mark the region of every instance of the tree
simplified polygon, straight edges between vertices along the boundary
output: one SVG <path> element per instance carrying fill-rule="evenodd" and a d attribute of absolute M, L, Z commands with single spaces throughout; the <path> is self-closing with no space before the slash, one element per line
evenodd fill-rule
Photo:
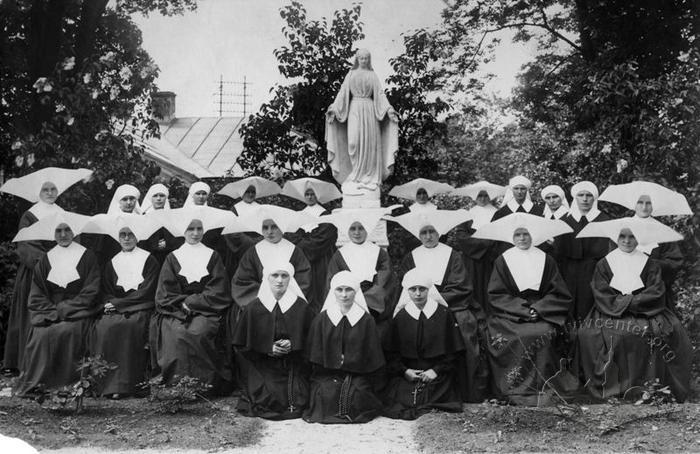
<path fill-rule="evenodd" d="M 319 20 L 308 20 L 304 6 L 295 1 L 279 10 L 286 23 L 282 31 L 290 44 L 275 50 L 275 56 L 278 60 L 280 73 L 287 78 L 298 81 L 285 86 L 276 86 L 271 89 L 272 100 L 262 105 L 258 113 L 250 116 L 246 124 L 241 127 L 244 149 L 237 163 L 246 171 L 251 174 L 278 178 L 282 176 L 291 177 L 327 172 L 327 150 L 325 146 L 325 111 L 332 102 L 349 68 L 349 62 L 356 52 L 352 43 L 364 38 L 360 21 L 361 5 L 355 4 L 352 8 L 336 11 L 330 25 L 326 18 Z"/>

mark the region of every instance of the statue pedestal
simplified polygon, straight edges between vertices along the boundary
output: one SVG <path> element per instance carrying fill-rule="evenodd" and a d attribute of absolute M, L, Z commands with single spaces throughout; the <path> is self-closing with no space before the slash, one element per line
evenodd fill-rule
<path fill-rule="evenodd" d="M 342 209 L 380 208 L 381 204 L 380 197 L 381 195 L 379 187 L 371 187 L 353 182 L 346 182 L 340 187 L 343 194 L 342 205 Z M 387 225 L 385 220 L 381 220 L 373 231 L 368 233 L 368 240 L 373 242 L 381 247 L 388 247 Z M 346 232 L 338 232 L 337 246 L 342 246 L 350 241 Z"/>

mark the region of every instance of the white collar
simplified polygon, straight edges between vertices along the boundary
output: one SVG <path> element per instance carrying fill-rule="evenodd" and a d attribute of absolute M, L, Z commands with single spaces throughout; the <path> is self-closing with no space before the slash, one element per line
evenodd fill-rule
<path fill-rule="evenodd" d="M 286 313 L 293 305 L 297 300 L 297 296 L 291 291 L 286 291 L 284 295 L 278 300 L 275 299 L 271 292 L 266 293 L 258 294 L 258 297 L 265 308 L 271 313 L 274 311 L 275 303 L 279 304 L 280 309 L 282 313 Z M 261 289 L 263 286 L 261 284 Z"/>
<path fill-rule="evenodd" d="M 551 216 L 554 215 L 555 219 L 558 220 L 562 218 L 569 211 L 566 206 L 562 204 L 553 214 L 552 212 L 548 205 L 545 205 L 543 216 L 543 217 L 547 219 L 551 219 Z"/>
<path fill-rule="evenodd" d="M 412 212 L 431 211 L 437 210 L 438 208 L 435 204 L 429 201 L 424 204 L 420 204 L 416 202 L 409 206 L 409 210 Z"/>
<path fill-rule="evenodd" d="M 53 204 L 49 204 L 42 201 L 39 201 L 28 210 L 39 220 L 47 216 L 64 211 L 62 208 L 54 203 Z"/>
<path fill-rule="evenodd" d="M 433 299 L 429 297 L 426 303 L 422 310 L 417 307 L 413 301 L 408 302 L 404 307 L 404 308 L 409 315 L 416 320 L 418 320 L 421 312 L 425 314 L 426 319 L 430 319 L 430 317 L 437 311 L 438 303 Z"/>
<path fill-rule="evenodd" d="M 144 281 L 143 271 L 146 261 L 150 254 L 144 250 L 137 247 L 128 252 L 122 251 L 113 257 L 111 261 L 112 266 L 117 276 L 117 280 L 116 285 L 120 286 L 126 291 L 137 289 L 140 284 Z"/>
<path fill-rule="evenodd" d="M 380 247 L 368 240 L 360 245 L 352 242 L 347 243 L 339 249 L 339 251 L 350 271 L 361 281 L 367 281 L 372 282 L 376 273 L 376 268 Z"/>
<path fill-rule="evenodd" d="M 269 264 L 281 262 L 289 262 L 294 251 L 295 245 L 283 237 L 278 243 L 272 243 L 264 239 L 260 241 L 255 245 L 255 249 L 259 258 L 263 268 L 264 268 Z"/>
<path fill-rule="evenodd" d="M 347 314 L 343 315 L 340 310 L 338 304 L 334 304 L 329 306 L 326 310 L 326 314 L 334 326 L 337 326 L 343 317 L 347 317 L 348 320 L 351 326 L 355 326 L 362 317 L 366 312 L 357 304 L 353 304 Z"/>
<path fill-rule="evenodd" d="M 77 270 L 77 266 L 84 253 L 86 248 L 75 242 L 71 242 L 70 246 L 64 247 L 57 245 L 47 252 L 47 257 L 51 268 L 46 279 L 61 287 L 66 288 L 68 284 L 81 278 Z"/>
<path fill-rule="evenodd" d="M 188 283 L 197 282 L 209 274 L 207 267 L 213 253 L 213 250 L 207 247 L 200 242 L 194 245 L 185 242 L 182 246 L 173 252 L 181 267 L 179 275 L 185 277 Z"/>
<path fill-rule="evenodd" d="M 540 289 L 546 257 L 545 253 L 533 245 L 529 250 L 522 250 L 516 247 L 512 247 L 503 253 L 503 257 L 516 284 L 520 292 L 530 289 L 537 291 Z"/>
<path fill-rule="evenodd" d="M 644 287 L 644 283 L 641 278 L 641 273 L 649 258 L 649 257 L 640 250 L 636 249 L 630 253 L 625 253 L 618 248 L 609 253 L 605 258 L 613 273 L 613 276 L 610 282 L 610 286 L 624 294 L 630 294 L 636 290 Z"/>
<path fill-rule="evenodd" d="M 307 205 L 303 210 L 302 208 L 301 212 L 310 214 L 311 215 L 315 216 L 319 216 L 326 211 L 324 207 L 318 203 L 313 205 Z"/>
<path fill-rule="evenodd" d="M 576 200 L 574 200 L 571 205 L 568 211 L 571 216 L 577 221 L 575 222 L 580 222 L 583 215 L 580 211 Z M 596 219 L 601 212 L 598 208 L 597 204 L 597 200 L 595 200 L 589 212 L 585 215 L 588 222 L 591 222 Z"/>
<path fill-rule="evenodd" d="M 517 212 L 518 208 L 521 206 L 513 197 L 513 199 L 508 200 L 507 205 L 513 213 Z M 529 213 L 534 205 L 530 198 L 529 197 L 522 203 L 522 207 Z"/>
<path fill-rule="evenodd" d="M 473 206 L 469 211 L 472 216 L 472 223 L 471 228 L 475 230 L 491 222 L 493 215 L 497 210 L 493 205 L 490 204 L 482 207 L 478 205 Z"/>
<path fill-rule="evenodd" d="M 447 268 L 452 251 L 452 248 L 442 243 L 438 243 L 434 248 L 427 248 L 424 246 L 420 246 L 414 249 L 411 253 L 414 261 L 415 267 L 420 269 L 430 277 L 435 285 L 441 285 Z"/>

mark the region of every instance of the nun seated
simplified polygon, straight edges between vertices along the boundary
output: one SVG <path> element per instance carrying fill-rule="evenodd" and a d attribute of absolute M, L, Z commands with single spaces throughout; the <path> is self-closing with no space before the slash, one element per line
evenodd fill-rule
<path fill-rule="evenodd" d="M 382 403 L 373 384 L 373 375 L 385 366 L 385 360 L 375 322 L 368 312 L 358 279 L 348 271 L 341 271 L 331 279 L 331 291 L 325 301 L 322 312 L 318 314 L 312 323 L 308 338 L 308 354 L 312 370 L 309 406 L 302 417 L 308 422 L 323 423 L 362 423 L 370 421 L 381 413 Z"/>
<path fill-rule="evenodd" d="M 90 341 L 90 350 L 92 355 L 101 355 L 106 361 L 118 365 L 117 369 L 109 371 L 102 381 L 98 392 L 114 398 L 137 394 L 139 384 L 148 380 L 150 372 L 148 338 L 150 321 L 154 306 L 156 287 L 160 270 L 160 263 L 151 253 L 137 247 L 137 241 L 141 238 L 147 238 L 162 227 L 143 217 L 125 216 L 97 215 L 83 230 L 109 234 L 119 242 L 122 250 L 106 263 L 103 271 L 100 301 L 101 314 L 94 326 Z"/>
<path fill-rule="evenodd" d="M 329 262 L 326 277 L 326 295 L 331 295 L 333 291 L 330 283 L 333 277 L 341 271 L 349 271 L 360 280 L 362 292 L 370 313 L 374 318 L 378 326 L 379 332 L 383 333 L 392 314 L 396 296 L 396 281 L 389 256 L 386 250 L 380 247 L 368 239 L 369 234 L 374 231 L 382 216 L 390 212 L 392 208 L 384 208 L 376 209 L 369 208 L 365 209 L 340 209 L 335 211 L 330 215 L 324 216 L 323 222 L 331 222 L 337 227 L 338 231 L 348 235 L 350 241 L 338 249 Z"/>
<path fill-rule="evenodd" d="M 227 276 L 221 259 L 215 251 L 201 243 L 206 230 L 220 227 L 216 221 L 208 217 L 214 214 L 208 210 L 183 209 L 172 210 L 171 231 L 174 235 L 184 235 L 185 243 L 167 256 L 160 273 L 155 299 L 157 316 L 152 326 L 154 334 L 151 338 L 151 348 L 156 353 L 157 363 L 164 383 L 170 384 L 176 381 L 176 377 L 194 377 L 211 386 L 211 394 L 224 394 L 229 391 L 232 377 L 228 333 L 226 319 L 232 304 Z"/>
<path fill-rule="evenodd" d="M 271 263 L 263 270 L 264 278 L 257 297 L 249 304 L 244 307 L 235 328 L 232 341 L 236 352 L 236 361 L 242 393 L 238 401 L 238 411 L 247 416 L 254 416 L 275 420 L 299 418 L 308 405 L 310 369 L 304 355 L 309 330 L 314 314 L 294 278 L 294 267 L 289 263 Z"/>
<path fill-rule="evenodd" d="M 65 212 L 48 216 L 19 232 L 14 241 L 55 239 L 57 244 L 42 257 L 35 267 L 28 302 L 31 326 L 19 379 L 16 386 L 16 393 L 20 396 L 73 384 L 80 378 L 76 364 L 87 354 L 87 339 L 94 317 L 99 311 L 98 296 L 100 288 L 100 274 L 96 257 L 91 251 L 73 241 L 75 233 L 79 233 L 90 217 Z"/>
<path fill-rule="evenodd" d="M 245 252 L 231 281 L 231 290 L 233 299 L 239 310 L 249 304 L 256 299 L 263 281 L 263 269 L 273 263 L 286 262 L 291 263 L 295 270 L 293 277 L 298 284 L 304 296 L 308 302 L 311 294 L 311 268 L 309 262 L 301 250 L 282 236 L 286 232 L 294 232 L 302 225 L 312 222 L 316 222 L 316 217 L 303 214 L 285 208 L 269 205 L 260 205 L 249 213 L 238 218 L 224 229 L 223 234 L 237 233 L 249 231 L 257 232 L 264 238 Z"/>
<path fill-rule="evenodd" d="M 560 351 L 563 343 L 561 339 L 566 318 L 573 301 L 553 258 L 534 246 L 563 233 L 570 232 L 571 228 L 561 221 L 545 219 L 531 214 L 515 213 L 484 226 L 475 233 L 474 237 L 509 242 L 514 245 L 496 259 L 488 290 L 490 310 L 487 322 L 487 346 L 496 395 L 513 403 L 525 405 L 544 405 L 560 370 L 563 356 Z"/>
<path fill-rule="evenodd" d="M 592 285 L 595 305 L 579 327 L 576 348 L 578 361 L 588 392 L 595 398 L 626 397 L 639 395 L 647 382 L 658 379 L 662 386 L 668 386 L 677 401 L 684 402 L 690 391 L 690 364 L 692 349 L 688 336 L 679 319 L 667 305 L 661 267 L 658 262 L 639 250 L 638 245 L 680 241 L 682 236 L 660 223 L 632 218 L 614 220 L 590 224 L 579 233 L 579 237 L 606 237 L 617 241 L 617 248 L 596 264 Z"/>
<path fill-rule="evenodd" d="M 455 372 L 458 355 L 463 354 L 464 343 L 456 321 L 451 311 L 436 299 L 437 291 L 433 285 L 430 275 L 415 267 L 404 275 L 402 283 L 405 293 L 399 301 L 391 323 L 385 346 L 390 381 L 387 387 L 384 415 L 392 418 L 412 420 L 434 409 L 457 412 L 462 410 L 460 391 L 457 385 Z"/>
<path fill-rule="evenodd" d="M 453 312 L 466 347 L 465 355 L 460 358 L 458 371 L 459 385 L 464 400 L 473 401 L 480 401 L 484 398 L 477 389 L 476 381 L 479 358 L 479 346 L 477 332 L 478 326 L 477 319 L 484 319 L 484 314 L 474 297 L 471 277 L 464 265 L 461 253 L 438 241 L 441 235 L 445 235 L 453 228 L 469 220 L 470 216 L 466 210 L 436 210 L 430 215 L 423 213 L 411 213 L 387 219 L 398 223 L 420 240 L 422 244 L 404 257 L 400 265 L 401 276 L 415 268 L 430 277 L 438 292 L 435 297 Z"/>

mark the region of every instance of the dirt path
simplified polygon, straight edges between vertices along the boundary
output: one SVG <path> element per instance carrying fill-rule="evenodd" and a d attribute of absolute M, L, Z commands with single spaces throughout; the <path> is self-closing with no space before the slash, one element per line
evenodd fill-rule
<path fill-rule="evenodd" d="M 411 454 L 419 452 L 413 440 L 413 422 L 399 421 L 386 418 L 379 418 L 367 424 L 345 425 L 331 425 L 309 424 L 300 419 L 287 421 L 267 421 L 261 443 L 253 447 L 216 451 L 220 453 L 241 454 L 273 453 L 296 454 L 323 454 L 364 453 Z M 66 448 L 55 450 L 42 450 L 41 453 L 54 454 L 100 454 L 114 451 L 83 447 L 79 448 Z M 163 454 L 167 453 L 202 454 L 208 452 L 199 450 L 175 450 L 166 448 L 161 450 L 157 449 L 148 449 L 129 451 L 117 451 L 121 454 Z"/>

